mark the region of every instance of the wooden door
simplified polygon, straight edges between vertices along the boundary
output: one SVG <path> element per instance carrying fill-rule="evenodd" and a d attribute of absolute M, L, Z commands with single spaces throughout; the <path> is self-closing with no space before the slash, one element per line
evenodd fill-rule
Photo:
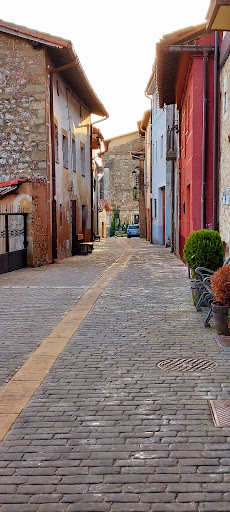
<path fill-rule="evenodd" d="M 76 200 L 72 200 L 72 256 L 75 256 L 77 253 L 77 245 L 76 228 Z"/>

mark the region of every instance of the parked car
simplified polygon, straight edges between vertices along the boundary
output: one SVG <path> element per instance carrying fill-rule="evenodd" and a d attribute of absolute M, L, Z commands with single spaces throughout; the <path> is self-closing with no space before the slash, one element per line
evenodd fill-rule
<path fill-rule="evenodd" d="M 135 237 L 139 237 L 140 236 L 139 225 L 129 225 L 127 231 L 127 238 Z"/>

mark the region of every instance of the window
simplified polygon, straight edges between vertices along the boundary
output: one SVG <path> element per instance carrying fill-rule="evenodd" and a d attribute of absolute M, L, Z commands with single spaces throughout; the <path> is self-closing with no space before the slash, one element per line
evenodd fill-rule
<path fill-rule="evenodd" d="M 187 107 L 187 101 L 186 101 L 185 105 L 185 109 L 184 126 L 184 156 L 186 159 L 187 147 L 187 114 L 188 116 Z"/>
<path fill-rule="evenodd" d="M 162 160 L 163 156 L 163 135 L 161 136 L 160 145 L 160 157 Z"/>
<path fill-rule="evenodd" d="M 85 145 L 82 143 L 80 143 L 81 159 L 81 170 L 82 176 L 85 176 Z"/>
<path fill-rule="evenodd" d="M 55 143 L 54 141 L 55 149 L 55 162 L 58 163 L 59 163 L 59 155 L 58 138 L 58 127 L 56 123 L 54 125 L 54 135 Z"/>
<path fill-rule="evenodd" d="M 224 77 L 223 90 L 223 115 L 224 119 L 226 119 L 228 114 L 228 102 L 227 85 L 227 76 Z"/>
<path fill-rule="evenodd" d="M 72 136 L 72 168 L 73 172 L 76 172 L 76 149 L 75 138 L 76 137 Z"/>
<path fill-rule="evenodd" d="M 188 97 L 188 111 L 187 126 L 187 131 L 189 135 L 190 129 L 190 111 L 191 107 L 190 94 Z"/>
<path fill-rule="evenodd" d="M 154 199 L 154 216 L 155 220 L 157 216 L 157 201 L 158 200 Z"/>
<path fill-rule="evenodd" d="M 62 142 L 63 160 L 63 167 L 68 169 L 68 139 L 67 134 L 63 133 L 62 134 Z"/>
<path fill-rule="evenodd" d="M 134 214 L 134 224 L 139 224 L 139 215 L 138 214 Z"/>

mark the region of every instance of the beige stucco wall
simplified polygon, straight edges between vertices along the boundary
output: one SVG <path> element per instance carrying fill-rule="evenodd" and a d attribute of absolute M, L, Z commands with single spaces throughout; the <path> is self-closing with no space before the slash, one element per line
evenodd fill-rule
<path fill-rule="evenodd" d="M 230 130 L 230 56 L 221 70 L 220 75 L 221 106 L 220 115 L 220 157 L 219 180 L 219 226 L 221 238 L 226 244 L 226 254 L 230 253 L 230 204 L 223 204 L 223 190 L 230 187 L 230 144 L 229 140 Z M 224 111 L 224 102 L 225 92 L 227 92 L 227 108 L 225 113 Z"/>

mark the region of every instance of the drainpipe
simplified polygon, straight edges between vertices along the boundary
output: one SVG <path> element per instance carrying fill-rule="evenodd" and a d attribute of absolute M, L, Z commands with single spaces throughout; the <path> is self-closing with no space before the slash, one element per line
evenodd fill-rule
<path fill-rule="evenodd" d="M 93 204 L 93 176 L 92 159 L 92 136 L 93 132 L 92 123 L 90 126 L 90 160 L 91 178 L 91 241 L 93 241 Z"/>
<path fill-rule="evenodd" d="M 151 128 L 150 141 L 150 191 L 152 197 L 152 194 L 152 97 L 148 95 L 146 91 L 145 92 L 145 97 L 149 99 L 151 102 L 151 125 L 150 130 Z M 150 243 L 153 243 L 152 228 L 153 228 L 152 223 L 152 198 L 151 196 L 150 201 Z M 146 157 L 146 151 L 145 153 L 145 159 Z"/>
<path fill-rule="evenodd" d="M 203 129 L 202 152 L 202 179 L 201 202 L 201 229 L 206 229 L 206 177 L 207 155 L 207 106 L 208 102 L 207 93 L 207 81 L 208 59 L 208 52 L 204 50 L 203 59 L 203 116 Z"/>
<path fill-rule="evenodd" d="M 219 114 L 218 110 L 219 100 L 219 33 L 217 30 L 215 33 L 215 42 L 214 65 L 214 108 L 213 131 L 213 217 L 212 226 L 213 230 L 217 230 L 218 226 L 218 191 L 217 193 L 218 185 L 218 145 L 219 127 L 218 120 Z"/>
<path fill-rule="evenodd" d="M 55 141 L 54 120 L 53 97 L 53 73 L 50 73 L 50 115 L 51 137 L 51 167 L 52 199 L 51 203 L 52 207 L 52 257 L 54 261 L 57 257 L 57 223 L 56 200 L 56 181 L 55 158 Z"/>
<path fill-rule="evenodd" d="M 174 213 L 175 193 L 175 165 L 174 160 L 172 160 L 171 173 L 171 253 L 174 253 Z M 172 133 L 172 148 L 174 151 L 175 147 L 175 135 L 174 131 L 175 127 L 175 105 L 173 105 L 172 108 L 173 109 L 172 116 L 172 124 L 173 128 Z"/>

